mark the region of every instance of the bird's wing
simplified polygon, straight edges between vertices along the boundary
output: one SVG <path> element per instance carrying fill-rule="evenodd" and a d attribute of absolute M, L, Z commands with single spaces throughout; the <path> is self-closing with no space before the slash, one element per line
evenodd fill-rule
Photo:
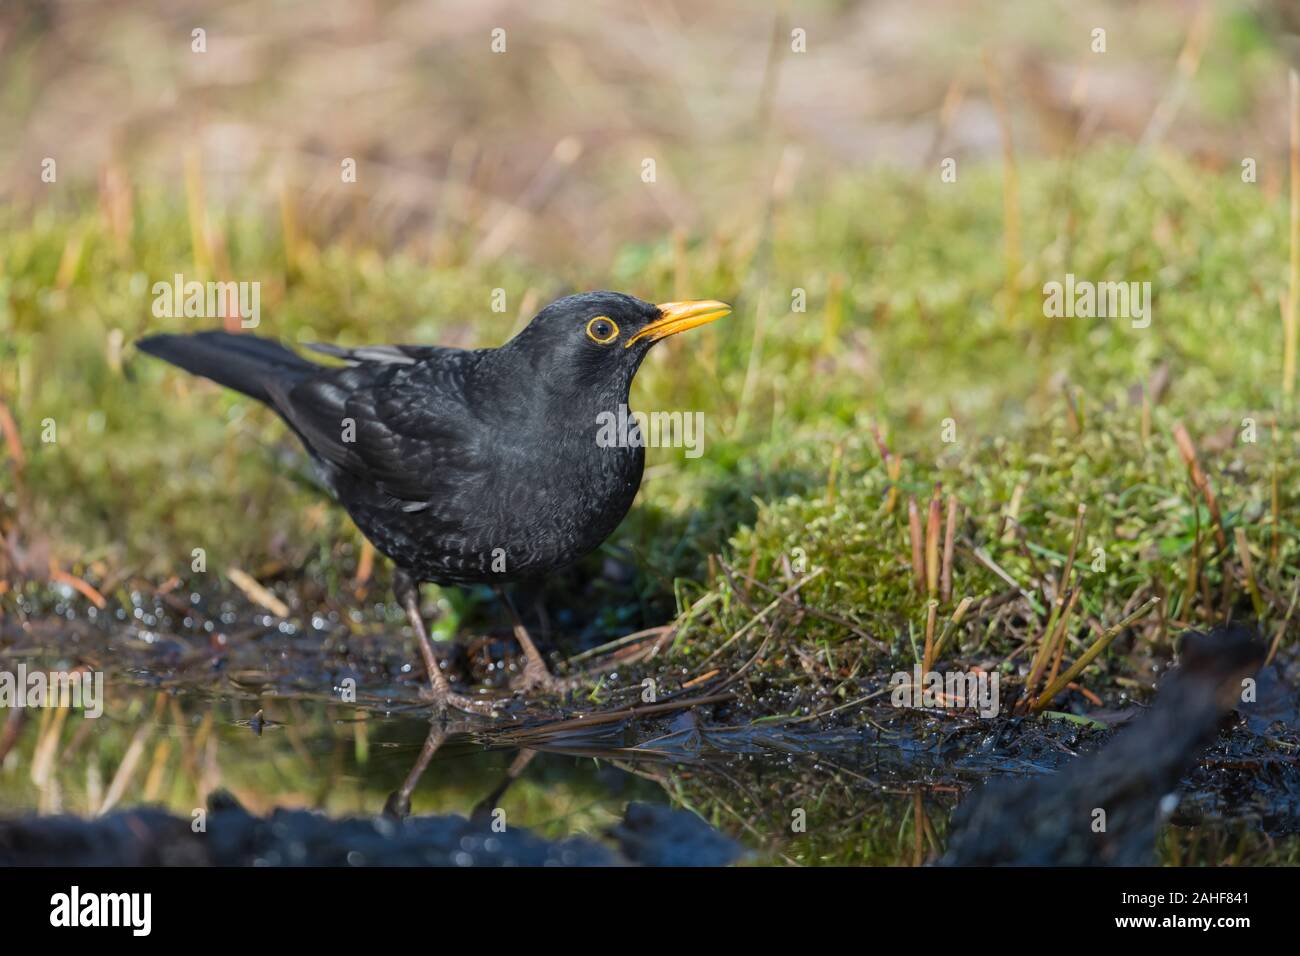
<path fill-rule="evenodd" d="M 409 362 L 360 359 L 348 367 L 332 369 L 283 390 L 271 390 L 274 404 L 319 459 L 363 485 L 374 486 L 406 510 L 419 510 L 454 489 L 467 474 L 481 470 L 480 449 L 473 426 L 477 420 L 465 394 L 465 378 L 476 353 L 458 350 L 430 348 L 422 360 Z"/>
<path fill-rule="evenodd" d="M 353 365 L 369 362 L 377 363 L 414 364 L 420 361 L 435 359 L 442 353 L 456 351 L 434 346 L 390 345 L 346 347 L 325 343 L 306 343 L 305 347 L 313 351 L 341 359 Z"/>

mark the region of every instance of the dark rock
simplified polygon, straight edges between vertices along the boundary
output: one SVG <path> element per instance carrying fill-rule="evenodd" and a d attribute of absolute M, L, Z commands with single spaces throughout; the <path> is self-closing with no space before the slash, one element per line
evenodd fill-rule
<path fill-rule="evenodd" d="M 267 866 L 499 866 L 724 865 L 739 857 L 740 847 L 692 814 L 660 806 L 630 804 L 624 823 L 614 829 L 624 854 L 584 836 L 551 842 L 517 826 L 494 832 L 491 818 L 466 818 L 457 816 L 333 818 L 305 810 L 277 809 L 264 818 L 248 813 L 230 794 L 218 793 L 210 798 L 205 832 L 193 832 L 191 822 L 152 808 L 124 811 L 89 820 L 69 816 L 20 818 L 0 822 L 0 866 L 49 865 L 74 866 L 151 866 L 162 865 Z"/>
<path fill-rule="evenodd" d="M 1119 731 L 1100 751 L 1071 763 L 1058 774 L 1030 780 L 990 785 L 972 796 L 955 812 L 948 849 L 940 865 L 1152 865 L 1156 830 L 1177 804 L 1174 793 L 1187 768 L 1216 738 L 1224 715 L 1240 702 L 1243 679 L 1256 672 L 1266 651 L 1252 629 L 1232 626 L 1206 634 L 1191 632 L 1182 641 L 1179 666 L 1163 681 L 1155 706 Z"/>
<path fill-rule="evenodd" d="M 741 846 L 692 813 L 657 804 L 631 803 L 627 808 L 623 822 L 609 831 L 617 839 L 624 854 L 630 861 L 647 866 L 723 866 L 735 862 L 744 852 Z"/>

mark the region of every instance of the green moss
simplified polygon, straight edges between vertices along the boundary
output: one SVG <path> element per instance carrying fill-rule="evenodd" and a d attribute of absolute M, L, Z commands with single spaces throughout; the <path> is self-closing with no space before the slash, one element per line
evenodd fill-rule
<path fill-rule="evenodd" d="M 1284 207 L 1230 170 L 1217 176 L 1165 156 L 1093 151 L 1067 165 L 1042 160 L 1021 167 L 1022 242 L 1015 291 L 1006 288 L 1000 169 L 963 167 L 955 185 L 882 171 L 810 185 L 776 212 L 770 268 L 754 271 L 750 243 L 728 234 L 690 236 L 683 277 L 669 242 L 628 247 L 601 284 L 668 299 L 676 283 L 736 303 L 736 315 L 652 355 L 633 390 L 636 407 L 700 410 L 707 416 L 704 457 L 687 460 L 678 449 L 654 449 L 640 502 L 607 549 L 633 560 L 650 609 L 725 586 L 707 575 L 707 555 L 723 549 L 742 573 L 755 553 L 757 578 L 777 583 L 781 556 L 801 547 L 810 565 L 827 569 L 802 595 L 900 649 L 924 622 L 925 601 L 911 589 L 905 499 L 941 482 L 964 506 L 953 596 L 981 598 L 1008 586 L 971 555 L 978 546 L 1032 595 L 1017 620 L 999 619 L 1015 640 L 1041 626 L 1079 504 L 1088 505 L 1078 621 L 1111 622 L 1137 592 L 1163 594 L 1161 635 L 1210 615 L 1199 590 L 1184 599 L 1192 552 L 1199 554 L 1217 606 L 1224 569 L 1240 578 L 1239 561 L 1214 557 L 1208 515 L 1196 506 L 1169 432 L 1180 417 L 1199 440 L 1228 528 L 1244 527 L 1272 610 L 1285 606 L 1295 568 L 1293 422 L 1272 428 L 1280 377 L 1278 296 L 1285 283 Z M 130 342 L 148 332 L 203 323 L 151 316 L 151 284 L 176 274 L 207 278 L 193 262 L 189 224 L 176 197 L 145 195 L 136 202 L 129 235 L 116 239 L 99 212 L 8 214 L 0 225 L 0 395 L 15 415 L 29 462 L 20 482 L 11 460 L 0 466 L 6 522 L 25 540 L 50 539 L 57 558 L 99 576 L 188 574 L 193 548 L 206 548 L 210 567 L 350 563 L 360 537 L 312 485 L 292 440 L 268 411 L 133 352 Z M 543 302 L 570 289 L 526 262 L 484 267 L 457 260 L 436 269 L 413 252 L 388 254 L 351 243 L 286 252 L 275 219 L 255 207 L 213 210 L 234 278 L 262 281 L 262 333 L 292 341 L 443 341 L 488 346 L 510 336 L 524 300 Z M 1096 281 L 1151 281 L 1155 306 L 1149 329 L 1122 320 L 1044 318 L 1042 284 L 1070 273 Z M 870 433 L 878 422 L 904 464 L 897 507 L 881 512 L 890 483 Z M 702 651 L 749 612 L 729 600 L 697 630 Z M 1147 426 L 1131 394 L 1160 370 L 1169 383 Z M 848 640 L 844 627 L 805 617 L 799 633 L 814 642 Z M 1001 517 L 1016 485 L 1024 484 L 1018 534 L 1004 543 Z M 1283 523 L 1272 526 L 1270 496 L 1276 467 Z M 1258 444 L 1239 442 L 1245 418 L 1258 422 Z M 973 624 L 956 645 L 967 650 L 986 639 Z M 506 289 L 508 312 L 490 311 L 494 288 Z M 841 452 L 833 495 L 827 492 L 834 448 Z M 56 422 L 58 442 L 41 442 L 45 421 Z M 1096 547 L 1105 553 L 1106 571 L 1091 571 Z"/>

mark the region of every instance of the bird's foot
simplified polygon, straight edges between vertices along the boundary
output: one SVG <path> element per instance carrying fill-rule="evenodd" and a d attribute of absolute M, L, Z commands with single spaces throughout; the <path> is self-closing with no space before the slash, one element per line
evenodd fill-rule
<path fill-rule="evenodd" d="M 525 693 L 539 691 L 545 693 L 562 694 L 575 685 L 573 681 L 557 677 L 551 674 L 544 665 L 537 662 L 529 661 L 525 666 L 523 673 L 523 678 L 519 685 L 519 689 Z"/>
<path fill-rule="evenodd" d="M 421 688 L 419 692 L 421 699 L 433 703 L 441 710 L 453 709 L 465 713 L 481 716 L 495 716 L 492 701 L 470 697 L 436 685 L 430 685 Z"/>

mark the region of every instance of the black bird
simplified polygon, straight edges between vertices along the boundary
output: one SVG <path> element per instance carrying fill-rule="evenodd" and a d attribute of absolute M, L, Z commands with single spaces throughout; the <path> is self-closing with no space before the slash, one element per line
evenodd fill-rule
<path fill-rule="evenodd" d="M 492 584 L 503 599 L 526 657 L 525 688 L 555 684 L 501 585 L 558 570 L 597 548 L 624 518 L 641 483 L 645 453 L 635 435 L 627 442 L 599 441 L 604 412 L 616 415 L 628 402 L 631 382 L 647 352 L 658 340 L 726 316 L 730 306 L 711 300 L 651 304 L 624 294 L 601 291 L 569 296 L 547 306 L 514 338 L 498 348 L 469 350 L 413 345 L 360 347 L 308 346 L 348 363 L 330 368 L 307 360 L 275 341 L 214 330 L 190 335 L 157 335 L 139 341 L 139 349 L 270 405 L 301 439 L 330 489 L 368 539 L 395 563 L 394 590 L 416 635 L 430 681 L 432 700 L 464 710 L 482 709 L 470 698 L 454 693 L 437 662 L 419 611 L 418 586 L 424 582 L 451 585 Z"/>

